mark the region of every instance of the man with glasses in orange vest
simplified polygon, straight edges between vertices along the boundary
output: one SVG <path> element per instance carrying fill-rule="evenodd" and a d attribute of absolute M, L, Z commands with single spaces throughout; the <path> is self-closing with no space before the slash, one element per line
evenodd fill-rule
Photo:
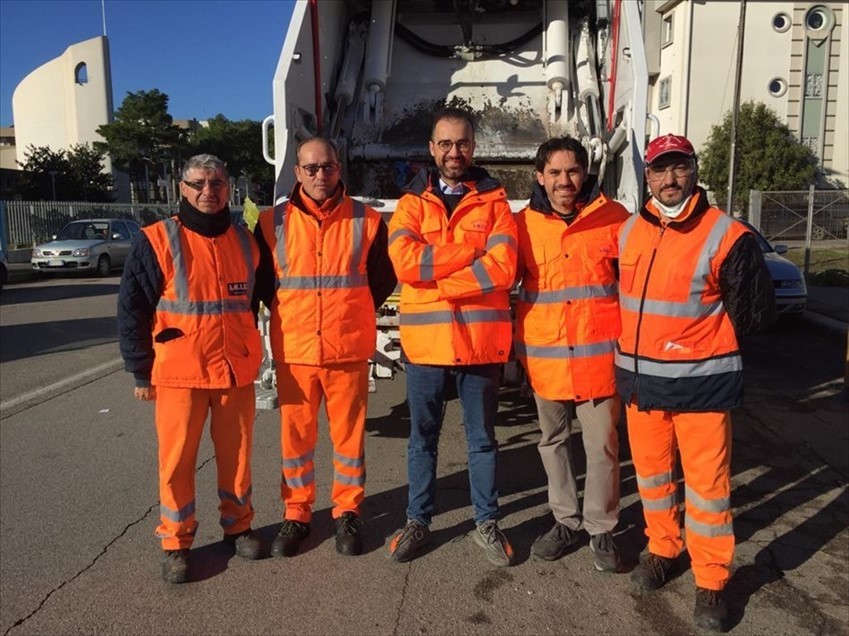
<path fill-rule="evenodd" d="M 692 144 L 684 137 L 670 134 L 655 139 L 647 146 L 645 173 L 651 196 L 642 209 L 622 226 L 619 233 L 621 333 L 616 354 L 616 382 L 625 404 L 630 447 L 647 528 L 648 548 L 630 577 L 640 589 L 653 590 L 665 585 L 685 545 L 679 524 L 675 474 L 676 450 L 680 453 L 686 492 L 686 541 L 696 585 L 694 620 L 698 627 L 713 631 L 727 630 L 727 608 L 721 593 L 728 581 L 735 543 L 731 507 L 731 409 L 742 405 L 742 362 L 738 338 L 768 325 L 777 319 L 773 284 L 756 239 L 744 225 L 708 202 L 706 192 L 697 185 L 697 162 Z"/>
<path fill-rule="evenodd" d="M 617 229 L 630 216 L 623 206 L 592 190 L 596 180 L 588 178 L 588 153 L 578 140 L 564 136 L 546 141 L 539 147 L 535 162 L 535 181 L 528 207 L 517 214 L 519 244 L 517 281 L 521 281 L 518 297 L 516 323 L 516 353 L 525 370 L 536 401 L 541 432 L 538 448 L 547 476 L 549 504 L 555 519 L 553 527 L 534 542 L 530 552 L 539 559 L 556 560 L 579 541 L 581 528 L 588 532 L 596 570 L 615 573 L 620 567 L 619 551 L 611 533 L 617 524 L 619 512 L 619 442 L 617 430 L 622 405 L 615 389 L 613 354 L 620 327 L 617 287 Z M 573 415 L 580 419 L 586 466 L 583 505 L 580 509 L 571 446 Z"/>
<path fill-rule="evenodd" d="M 272 556 L 293 557 L 311 530 L 312 507 L 315 501 L 314 453 L 317 439 L 319 407 L 324 400 L 333 449 L 332 515 L 336 523 L 336 549 L 341 555 L 360 555 L 362 548 L 360 507 L 363 501 L 366 473 L 364 447 L 369 378 L 369 360 L 376 348 L 376 311 L 394 289 L 397 282 L 387 255 L 387 226 L 375 210 L 348 196 L 342 183 L 337 148 L 328 140 L 318 137 L 299 142 L 294 170 L 297 182 L 288 200 L 261 214 L 254 232 L 261 252 L 256 295 L 271 310 L 270 337 L 276 373 L 281 422 L 282 475 L 281 496 L 285 506 L 284 519 L 272 545 Z"/>
<path fill-rule="evenodd" d="M 261 541 L 250 531 L 254 512 L 251 502 L 251 457 L 255 401 L 254 384 L 262 359 L 262 345 L 250 304 L 259 256 L 254 240 L 245 228 L 232 224 L 228 206 L 230 186 L 226 165 L 214 155 L 202 154 L 189 159 L 182 173 L 180 205 L 178 215 L 144 228 L 133 244 L 124 269 L 118 300 L 119 343 L 126 369 L 135 376 L 135 398 L 146 401 L 155 400 L 155 416 L 159 450 L 160 523 L 156 532 L 163 547 L 162 578 L 167 583 L 184 583 L 188 577 L 189 551 L 198 525 L 195 518 L 195 474 L 199 444 L 207 416 L 211 413 L 210 431 L 217 465 L 220 520 L 225 540 L 240 557 L 253 560 L 261 556 Z"/>
<path fill-rule="evenodd" d="M 469 461 L 469 477 L 476 529 L 472 537 L 492 564 L 509 567 L 513 562 L 513 548 L 497 524 L 499 514 L 496 475 L 497 442 L 494 431 L 501 369 L 510 354 L 512 329 L 508 295 L 516 268 L 516 226 L 503 187 L 484 170 L 471 165 L 475 146 L 473 121 L 466 111 L 448 107 L 435 115 L 429 147 L 436 168 L 422 168 L 406 187 L 390 222 L 389 254 L 402 285 L 400 313 L 401 344 L 404 357 L 411 428 L 407 454 L 409 489 L 406 526 L 392 539 L 389 550 L 391 560 L 405 562 L 413 559 L 430 540 L 430 525 L 435 507 L 436 465 L 447 383 L 455 384 L 463 410 Z"/>

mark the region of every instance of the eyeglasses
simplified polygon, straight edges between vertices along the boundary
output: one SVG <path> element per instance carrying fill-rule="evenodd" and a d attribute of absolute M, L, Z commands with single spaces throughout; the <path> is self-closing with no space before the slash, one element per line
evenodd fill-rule
<path fill-rule="evenodd" d="M 300 165 L 298 166 L 308 174 L 311 178 L 318 174 L 319 170 L 323 171 L 325 175 L 330 176 L 336 173 L 339 167 L 337 163 L 326 163 L 322 164 L 312 164 Z"/>
<path fill-rule="evenodd" d="M 663 166 L 647 166 L 647 172 L 648 178 L 654 180 L 658 180 L 664 177 L 670 170 L 675 177 L 686 177 L 691 175 L 694 170 L 694 166 L 692 162 L 688 162 L 686 163 L 682 163 Z"/>
<path fill-rule="evenodd" d="M 448 153 L 456 145 L 458 151 L 463 153 L 468 152 L 471 148 L 471 141 L 464 139 L 456 141 L 442 140 L 435 142 L 437 147 L 443 152 Z"/>
<path fill-rule="evenodd" d="M 208 185 L 212 189 L 220 189 L 227 185 L 227 182 L 217 179 L 209 180 L 191 181 L 183 180 L 183 183 L 189 187 L 197 191 L 201 191 Z"/>

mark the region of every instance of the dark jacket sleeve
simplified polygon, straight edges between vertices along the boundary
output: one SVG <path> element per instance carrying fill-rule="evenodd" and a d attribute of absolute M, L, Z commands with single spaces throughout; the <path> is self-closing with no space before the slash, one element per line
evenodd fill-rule
<path fill-rule="evenodd" d="M 133 374 L 137 387 L 149 387 L 154 358 L 152 329 L 156 307 L 163 289 L 163 274 L 153 249 L 146 234 L 140 233 L 135 238 L 124 266 L 118 297 L 117 316 L 120 352 L 124 361 L 125 370 Z"/>
<path fill-rule="evenodd" d="M 256 272 L 255 284 L 252 302 L 253 309 L 255 314 L 257 313 L 260 301 L 268 308 L 270 308 L 275 294 L 275 269 L 271 250 L 263 235 L 260 223 L 257 223 L 254 229 L 254 236 L 256 240 L 259 251 L 259 265 Z"/>
<path fill-rule="evenodd" d="M 734 327 L 738 337 L 759 331 L 773 324 L 777 319 L 777 314 L 774 285 L 758 242 L 752 234 L 747 233 L 735 243 L 720 268 L 720 288 L 724 305 Z"/>
<path fill-rule="evenodd" d="M 367 273 L 369 286 L 376 310 L 380 307 L 393 292 L 397 284 L 397 279 L 388 252 L 388 228 L 385 222 L 381 219 L 375 239 L 370 247 L 367 259 Z"/>

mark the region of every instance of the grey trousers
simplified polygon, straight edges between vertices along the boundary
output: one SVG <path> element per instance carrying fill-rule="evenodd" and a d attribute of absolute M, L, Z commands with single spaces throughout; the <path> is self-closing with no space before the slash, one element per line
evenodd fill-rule
<path fill-rule="evenodd" d="M 620 490 L 620 475 L 618 455 L 619 443 L 617 428 L 621 410 L 621 399 L 617 396 L 576 403 L 569 401 L 550 401 L 535 394 L 541 432 L 538 448 L 547 477 L 549 504 L 556 520 L 575 531 L 585 528 L 591 536 L 612 531 L 618 522 Z M 587 461 L 582 513 L 579 508 L 578 496 L 571 445 L 573 405 L 581 424 L 582 437 Z"/>

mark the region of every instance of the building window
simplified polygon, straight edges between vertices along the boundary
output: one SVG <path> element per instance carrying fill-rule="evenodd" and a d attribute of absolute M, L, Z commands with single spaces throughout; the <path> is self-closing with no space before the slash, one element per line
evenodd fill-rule
<path fill-rule="evenodd" d="M 818 5 L 809 9 L 805 15 L 804 22 L 806 30 L 810 36 L 819 37 L 825 37 L 825 34 L 832 28 L 834 21 L 832 12 L 826 6 Z"/>
<path fill-rule="evenodd" d="M 784 12 L 779 12 L 773 17 L 772 21 L 772 25 L 775 31 L 782 33 L 788 31 L 792 23 L 790 16 Z"/>
<path fill-rule="evenodd" d="M 673 18 L 674 14 L 670 13 L 662 18 L 661 31 L 661 46 L 663 47 L 673 43 Z"/>
<path fill-rule="evenodd" d="M 75 69 L 75 83 L 82 85 L 88 83 L 87 68 L 86 63 L 82 62 L 77 65 Z"/>
<path fill-rule="evenodd" d="M 781 97 L 786 93 L 788 85 L 786 81 L 782 78 L 776 77 L 771 80 L 768 85 L 768 91 L 771 96 L 776 97 Z"/>
<path fill-rule="evenodd" d="M 665 77 L 659 81 L 658 104 L 659 109 L 664 109 L 670 107 L 671 91 L 671 77 Z"/>

